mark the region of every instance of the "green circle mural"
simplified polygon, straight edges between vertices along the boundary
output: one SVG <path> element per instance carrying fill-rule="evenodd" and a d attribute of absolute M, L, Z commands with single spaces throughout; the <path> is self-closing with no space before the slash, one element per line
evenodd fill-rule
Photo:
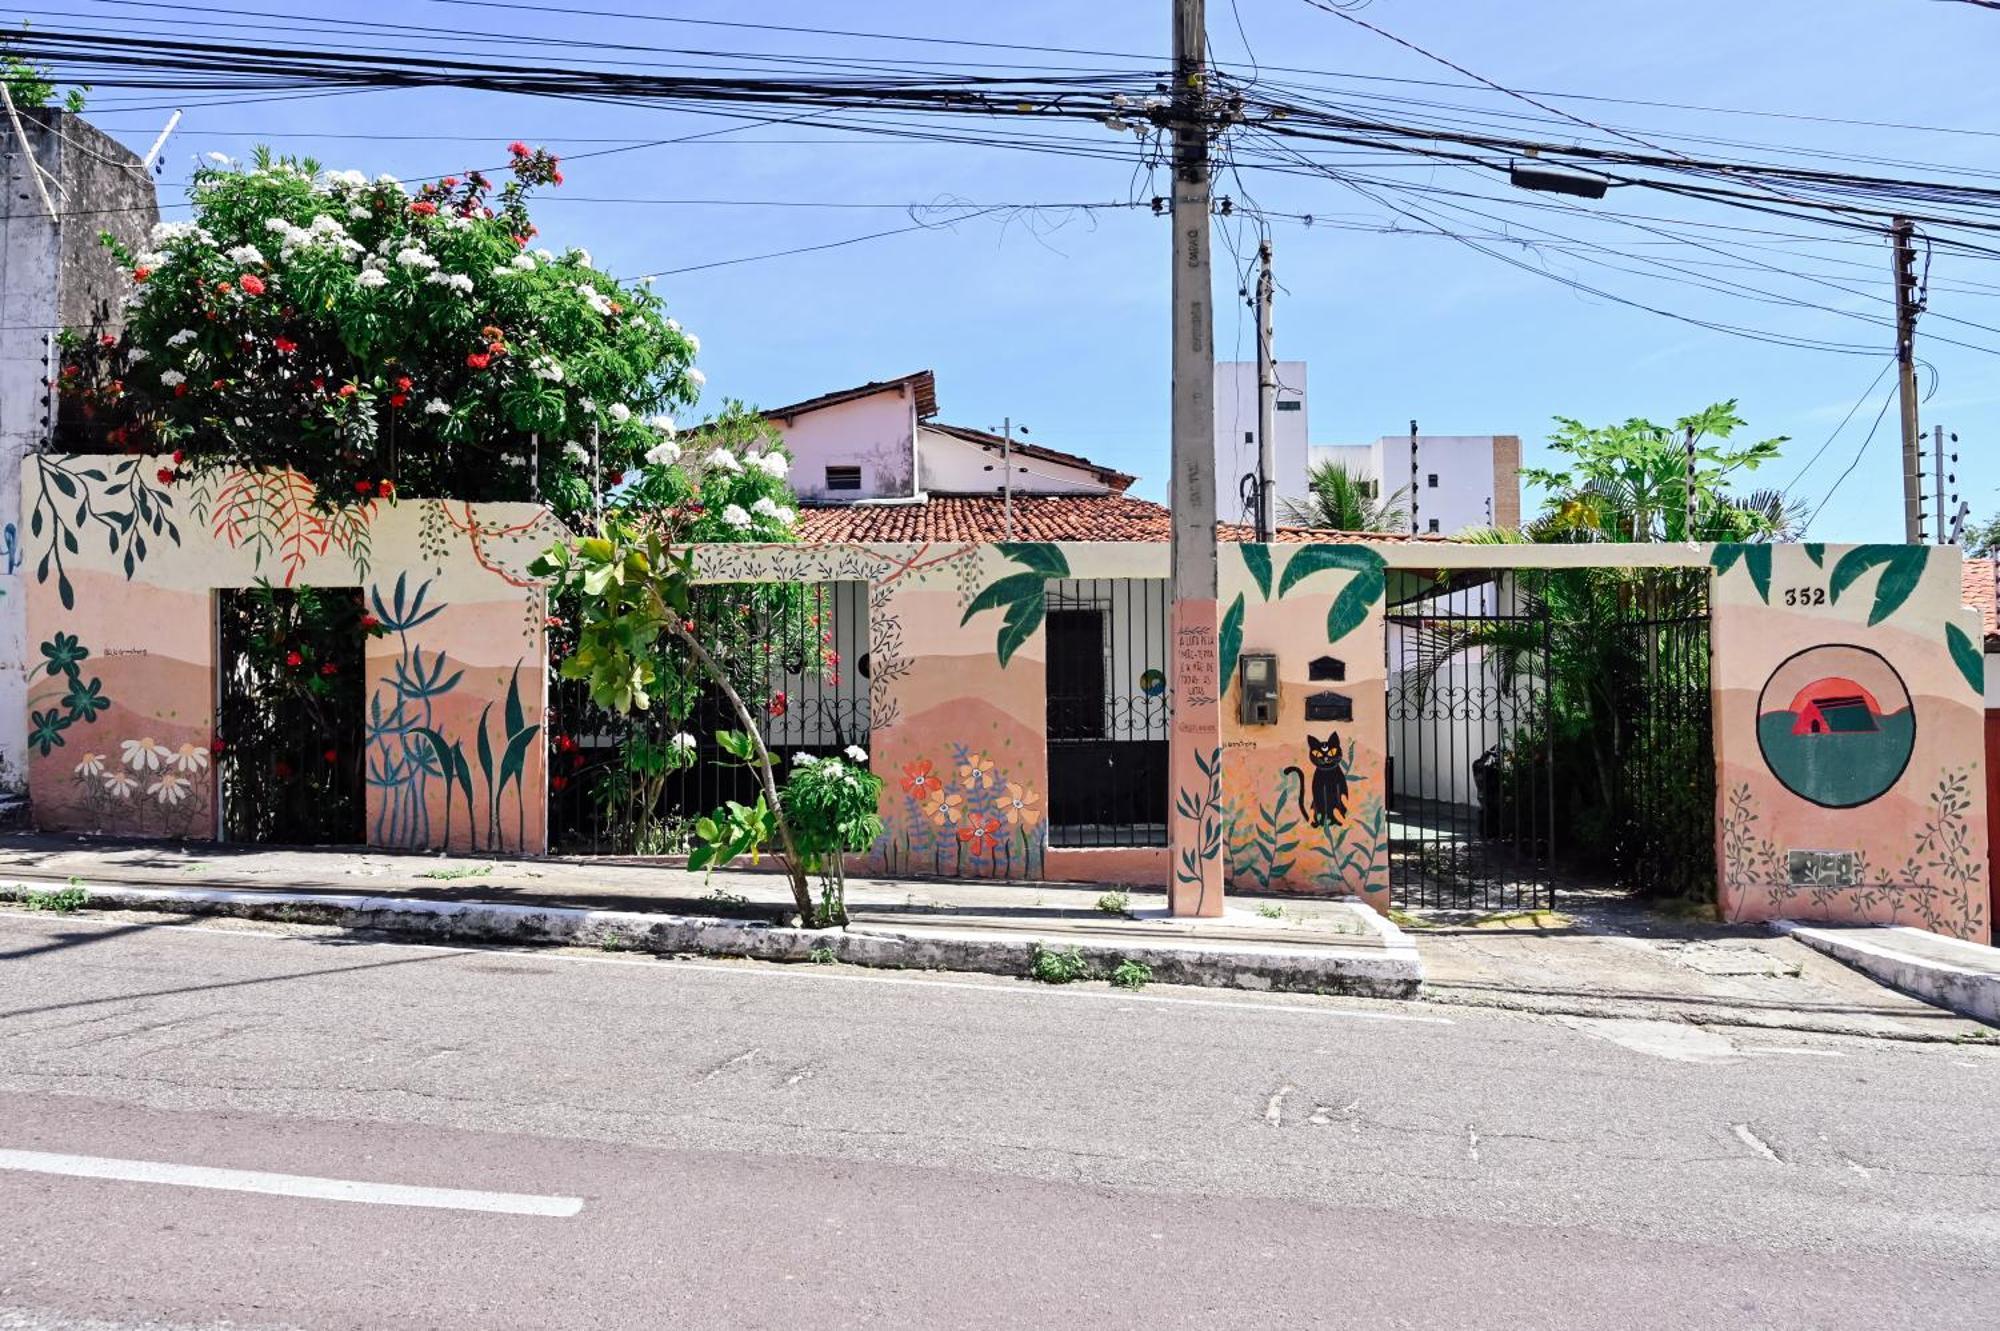
<path fill-rule="evenodd" d="M 1760 749 L 1768 768 L 1787 789 L 1813 803 L 1830 809 L 1863 806 L 1887 792 L 1901 777 L 1912 755 L 1916 726 L 1914 708 L 1905 683 L 1885 658 L 1869 649 L 1845 644 L 1829 644 L 1802 650 L 1780 664 L 1767 681 L 1759 698 L 1757 727 Z"/>

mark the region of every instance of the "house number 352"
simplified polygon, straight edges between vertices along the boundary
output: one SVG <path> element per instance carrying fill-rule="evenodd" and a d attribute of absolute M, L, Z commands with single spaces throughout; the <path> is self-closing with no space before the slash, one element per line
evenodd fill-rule
<path fill-rule="evenodd" d="M 1802 587 L 1800 588 L 1787 588 L 1783 596 L 1786 606 L 1815 606 L 1827 604 L 1827 593 L 1824 587 Z"/>

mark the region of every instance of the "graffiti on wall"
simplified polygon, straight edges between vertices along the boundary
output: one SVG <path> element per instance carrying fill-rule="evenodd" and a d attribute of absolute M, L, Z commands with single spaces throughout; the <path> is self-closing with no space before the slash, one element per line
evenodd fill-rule
<path fill-rule="evenodd" d="M 1048 841 L 1040 793 L 1000 768 L 992 757 L 962 744 L 953 744 L 950 760 L 917 759 L 902 766 L 900 816 L 885 820 L 888 825 L 877 851 L 889 872 L 940 875 L 1009 878 L 1034 877 L 1041 873 Z"/>

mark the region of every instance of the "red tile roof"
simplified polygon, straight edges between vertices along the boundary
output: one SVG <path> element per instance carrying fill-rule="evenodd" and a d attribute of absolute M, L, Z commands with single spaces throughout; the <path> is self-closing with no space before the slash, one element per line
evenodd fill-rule
<path fill-rule="evenodd" d="M 1003 499 L 997 496 L 933 496 L 926 502 L 802 507 L 798 531 L 800 541 L 820 543 L 893 543 L 1007 540 Z M 1166 541 L 1170 535 L 1170 513 L 1164 505 L 1120 494 L 1063 496 L 1016 496 L 1013 501 L 1013 539 L 1041 541 Z M 1277 539 L 1286 543 L 1357 539 L 1353 534 L 1281 527 Z M 1252 540 L 1251 529 L 1235 524 L 1220 524 L 1218 533 L 1223 541 Z M 1368 540 L 1408 540 L 1408 536 L 1369 534 Z"/>
<path fill-rule="evenodd" d="M 1986 644 L 1989 649 L 2000 647 L 2000 581 L 2000 570 L 1996 570 L 1996 561 L 1991 558 L 1967 558 L 1962 562 L 1962 602 L 1980 613 Z"/>
<path fill-rule="evenodd" d="M 1097 463 L 1083 456 L 1065 452 L 1017 438 L 1011 442 L 1012 452 L 1024 457 L 1039 459 L 1088 471 L 1114 491 L 1123 492 L 1136 480 L 1134 476 Z M 926 421 L 925 429 L 996 450 L 1006 447 L 1008 443 L 1002 436 L 969 427 Z"/>

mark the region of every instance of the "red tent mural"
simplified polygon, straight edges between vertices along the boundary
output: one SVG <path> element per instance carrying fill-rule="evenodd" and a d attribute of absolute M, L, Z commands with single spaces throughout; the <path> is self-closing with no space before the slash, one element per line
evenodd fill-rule
<path fill-rule="evenodd" d="M 1865 734 L 1879 732 L 1880 705 L 1870 692 L 1852 679 L 1835 676 L 1818 680 L 1798 691 L 1789 708 L 1795 718 L 1791 731 L 1792 735 L 1847 734 Z"/>

